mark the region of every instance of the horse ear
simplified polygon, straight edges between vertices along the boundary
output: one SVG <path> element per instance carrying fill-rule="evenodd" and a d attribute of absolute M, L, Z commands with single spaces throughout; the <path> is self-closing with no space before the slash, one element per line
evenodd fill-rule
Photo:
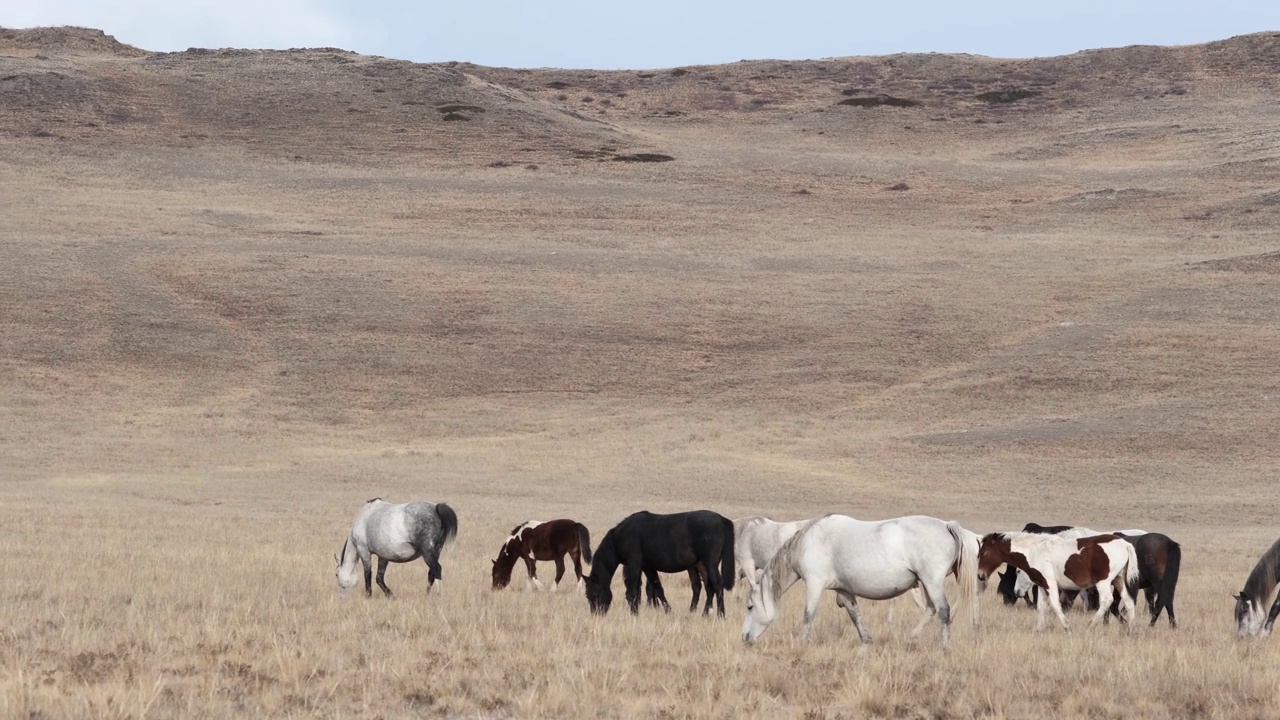
<path fill-rule="evenodd" d="M 491 563 L 496 566 L 496 560 L 491 560 Z"/>

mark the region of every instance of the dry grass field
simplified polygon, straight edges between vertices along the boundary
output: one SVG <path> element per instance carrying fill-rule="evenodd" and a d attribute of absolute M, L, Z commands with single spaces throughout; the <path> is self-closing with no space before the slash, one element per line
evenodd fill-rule
<path fill-rule="evenodd" d="M 141 52 L 92 30 L 0 30 L 0 534 L 7 563 L 0 586 L 0 717 L 543 717 L 1272 718 L 1280 715 L 1277 643 L 1235 639 L 1229 598 L 1275 536 L 1280 402 L 1280 35 L 1266 33 L 1184 48 L 1132 47 L 1021 61 L 935 54 L 605 72 L 420 65 L 333 50 Z M 529 518 L 575 517 L 601 536 L 630 512 L 699 509 L 791 519 L 838 511 L 868 519 L 918 513 L 957 519 L 980 533 L 1033 521 L 1160 530 L 1184 544 L 1178 629 L 1111 626 L 1033 633 L 1034 614 L 983 595 L 980 630 L 958 621 L 950 651 L 938 649 L 936 626 L 912 640 L 912 602 L 864 603 L 876 644 L 864 647 L 835 602 L 825 604 L 808 644 L 796 643 L 802 593 L 788 595 L 783 616 L 754 649 L 741 643 L 741 594 L 724 621 L 686 615 L 687 582 L 669 577 L 674 613 L 591 617 L 581 595 L 489 590 L 489 562 L 509 528 Z M 387 571 L 396 599 L 337 598 L 332 563 L 359 505 L 372 496 L 449 502 L 460 515 L 460 539 L 444 556 L 444 593 L 427 597 L 422 563 Z"/>

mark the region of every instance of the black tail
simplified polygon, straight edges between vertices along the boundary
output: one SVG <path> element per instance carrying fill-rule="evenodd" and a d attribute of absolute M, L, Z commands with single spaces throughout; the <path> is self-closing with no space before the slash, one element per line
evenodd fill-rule
<path fill-rule="evenodd" d="M 446 545 L 452 543 L 456 537 L 458 529 L 458 520 L 456 514 L 452 508 L 446 504 L 440 503 L 435 505 L 435 511 L 441 523 L 441 531 L 437 539 L 437 546 L 442 549 Z"/>
<path fill-rule="evenodd" d="M 724 590 L 733 590 L 737 575 L 735 567 L 735 530 L 731 520 L 725 519 L 725 542 L 722 550 L 721 567 L 721 574 Z M 723 616 L 723 607 L 720 612 Z"/>
<path fill-rule="evenodd" d="M 1160 583 L 1156 607 L 1151 621 L 1153 625 L 1162 610 L 1167 611 L 1171 626 L 1176 628 L 1176 620 L 1173 607 L 1173 603 L 1180 566 L 1181 552 L 1179 544 L 1171 541 L 1169 545 L 1165 571 Z"/>
<path fill-rule="evenodd" d="M 589 532 L 585 525 L 577 522 L 576 527 L 580 551 L 583 559 L 587 564 L 592 564 L 592 553 Z"/>

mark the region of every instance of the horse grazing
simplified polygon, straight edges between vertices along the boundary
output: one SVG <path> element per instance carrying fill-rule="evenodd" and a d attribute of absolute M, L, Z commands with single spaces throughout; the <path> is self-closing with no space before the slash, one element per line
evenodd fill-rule
<path fill-rule="evenodd" d="M 510 536 L 500 548 L 497 559 L 492 561 L 492 575 L 493 589 L 497 590 L 505 587 L 510 583 L 513 569 L 517 560 L 524 560 L 528 574 L 528 585 L 536 585 L 540 591 L 545 588 L 536 575 L 536 561 L 555 561 L 556 577 L 551 590 L 555 593 L 565 572 L 564 556 L 568 554 L 573 562 L 578 584 L 582 584 L 584 576 L 582 569 L 582 560 L 590 564 L 592 560 L 589 531 L 584 525 L 569 519 L 560 519 L 547 522 L 529 521 L 514 528 Z"/>
<path fill-rule="evenodd" d="M 1139 577 L 1136 588 L 1143 590 L 1147 606 L 1151 616 L 1150 625 L 1156 624 L 1160 613 L 1167 610 L 1167 616 L 1171 628 L 1176 629 L 1177 625 L 1173 604 L 1181 561 L 1180 545 L 1165 535 L 1157 533 L 1126 534 L 1134 531 L 1118 531 L 1112 534 L 1119 535 L 1134 545 L 1137 554 Z M 1119 597 L 1111 602 L 1110 615 L 1120 616 Z"/>
<path fill-rule="evenodd" d="M 750 589 L 742 633 L 745 642 L 753 645 L 777 617 L 781 596 L 800 579 L 806 586 L 806 605 L 800 639 L 807 638 L 823 592 L 830 588 L 837 593 L 837 604 L 845 609 L 864 643 L 872 642 L 857 608 L 857 597 L 879 600 L 894 598 L 922 585 L 928 607 L 938 616 L 944 647 L 950 638 L 951 608 L 944 591 L 945 576 L 955 571 L 962 601 L 977 604 L 978 577 L 975 545 L 966 538 L 966 531 L 957 523 L 924 516 L 913 516 L 874 522 L 861 521 L 842 515 L 827 515 L 805 522 L 757 574 Z M 918 633 L 931 615 L 927 615 L 912 633 Z"/>
<path fill-rule="evenodd" d="M 456 538 L 458 523 L 456 514 L 448 505 L 421 501 L 395 505 L 376 497 L 366 503 L 357 514 L 339 557 L 335 555 L 337 581 L 340 593 L 344 594 L 357 584 L 356 568 L 357 560 L 363 566 L 366 596 L 372 596 L 371 567 L 371 554 L 378 557 L 377 584 L 387 597 L 393 594 L 383 580 L 388 562 L 409 562 L 421 557 L 428 567 L 428 591 L 443 578 L 439 557 L 444 548 Z"/>
<path fill-rule="evenodd" d="M 1247 579 L 1243 590 L 1237 595 L 1233 596 L 1236 602 L 1234 613 L 1240 637 L 1251 636 L 1269 637 L 1276 619 L 1280 614 L 1280 595 L 1278 595 L 1264 619 L 1263 607 L 1280 579 L 1280 538 L 1262 556 L 1255 565 Z"/>
<path fill-rule="evenodd" d="M 638 613 L 642 576 L 656 572 L 674 573 L 687 571 L 701 563 L 706 572 L 707 601 L 704 613 L 708 613 L 714 598 L 720 616 L 724 615 L 723 590 L 732 589 L 734 581 L 734 534 L 732 521 L 714 512 L 703 510 L 669 515 L 660 515 L 643 511 L 632 514 L 607 532 L 597 548 L 591 572 L 586 581 L 586 595 L 591 611 L 600 614 L 607 613 L 612 601 L 611 581 L 618 567 L 622 565 L 627 601 L 633 614 Z"/>
<path fill-rule="evenodd" d="M 979 577 L 985 579 L 1002 564 L 1021 570 L 1041 589 L 1036 603 L 1038 614 L 1036 630 L 1044 628 L 1046 598 L 1064 629 L 1070 629 L 1062 610 L 1058 592 L 1060 588 L 1077 591 L 1097 587 L 1102 600 L 1092 622 L 1101 618 L 1111 606 L 1113 584 L 1117 585 L 1123 609 L 1122 621 L 1132 620 L 1134 612 L 1132 589 L 1138 579 L 1138 564 L 1134 545 L 1117 535 L 1102 535 L 1073 539 L 1055 535 L 1044 535 L 1022 532 L 990 533 L 983 537 L 979 550 L 978 565 Z"/>

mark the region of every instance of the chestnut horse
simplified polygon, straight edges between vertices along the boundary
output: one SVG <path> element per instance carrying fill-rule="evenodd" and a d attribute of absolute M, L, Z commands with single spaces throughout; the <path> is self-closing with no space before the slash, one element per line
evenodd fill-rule
<path fill-rule="evenodd" d="M 556 566 L 556 578 L 551 590 L 555 592 L 565 572 L 564 556 L 568 554 L 573 561 L 578 584 L 583 584 L 582 559 L 589 564 L 593 561 L 589 533 L 585 525 L 569 519 L 559 519 L 547 522 L 529 521 L 516 527 L 500 549 L 497 559 L 493 560 L 492 575 L 493 589 L 501 589 L 510 583 L 514 565 L 518 559 L 524 560 L 528 573 L 528 585 L 536 585 L 540 590 L 545 588 L 537 578 L 535 561 L 554 561 Z"/>

